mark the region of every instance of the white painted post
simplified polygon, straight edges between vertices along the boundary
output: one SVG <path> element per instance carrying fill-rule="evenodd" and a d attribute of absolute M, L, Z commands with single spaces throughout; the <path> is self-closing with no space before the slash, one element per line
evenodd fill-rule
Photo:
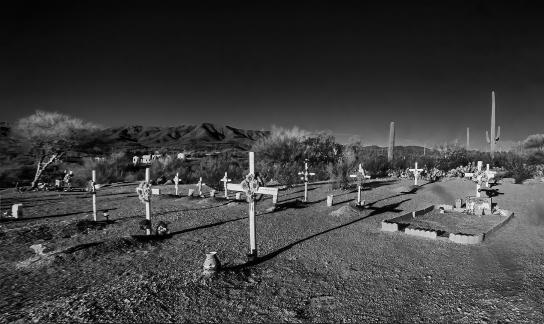
<path fill-rule="evenodd" d="M 92 184 L 93 188 L 91 188 L 92 192 L 92 196 L 93 212 L 93 218 L 95 222 L 97 221 L 97 217 L 96 198 L 96 192 L 95 188 L 96 178 L 96 171 L 94 170 L 92 170 Z"/>
<path fill-rule="evenodd" d="M 150 221 L 148 222 L 151 222 L 151 210 L 150 206 L 151 194 L 148 200 L 145 204 L 146 212 L 146 219 Z M 145 179 L 146 183 L 150 184 L 150 169 L 148 168 L 146 168 Z M 151 235 L 151 229 L 147 228 L 149 229 L 146 229 L 146 233 L 147 235 Z"/>
<path fill-rule="evenodd" d="M 333 203 L 333 195 L 331 194 L 332 195 L 328 195 L 327 198 L 327 205 L 328 207 L 332 207 Z"/>
<path fill-rule="evenodd" d="M 197 184 L 199 193 L 199 196 L 202 196 L 202 185 L 204 185 L 206 184 L 202 182 L 202 176 L 201 178 L 200 176 L 199 181 Z"/>
<path fill-rule="evenodd" d="M 178 196 L 178 192 L 179 176 L 179 172 L 177 172 L 175 178 L 174 177 L 175 185 L 175 195 Z"/>

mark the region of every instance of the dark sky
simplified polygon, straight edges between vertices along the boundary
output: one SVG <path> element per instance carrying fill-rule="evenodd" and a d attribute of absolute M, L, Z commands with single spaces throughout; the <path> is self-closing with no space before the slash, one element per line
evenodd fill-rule
<path fill-rule="evenodd" d="M 500 4 L 489 1 L 471 1 L 379 2 L 355 6 L 320 5 L 310 2 L 293 5 L 277 5 L 271 0 L 256 5 L 197 1 L 186 7 L 157 2 L 114 4 L 73 1 L 69 3 L 43 1 L 40 5 L 18 1 L 18 7 L 3 6 L 0 10 L 2 45 L 0 49 L 0 120 L 13 121 L 40 109 L 63 112 L 108 126 L 131 125 L 174 125 L 210 122 L 251 129 L 269 129 L 272 124 L 285 127 L 297 126 L 312 131 L 330 129 L 341 142 L 354 135 L 369 144 L 384 144 L 388 135 L 389 121 L 396 121 L 399 144 L 431 144 L 458 139 L 464 144 L 466 127 L 470 127 L 473 146 L 483 145 L 489 124 L 492 88 L 497 92 L 497 120 L 505 140 L 520 140 L 531 134 L 544 132 L 544 10 L 523 1 Z"/>

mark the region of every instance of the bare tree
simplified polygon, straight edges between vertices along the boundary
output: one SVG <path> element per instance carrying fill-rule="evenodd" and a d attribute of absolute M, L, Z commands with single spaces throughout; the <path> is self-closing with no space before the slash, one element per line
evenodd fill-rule
<path fill-rule="evenodd" d="M 35 189 L 43 172 L 54 162 L 59 159 L 77 144 L 79 140 L 99 129 L 97 125 L 66 115 L 60 113 L 37 110 L 34 114 L 23 118 L 17 121 L 14 129 L 15 133 L 25 141 L 36 159 L 36 172 L 33 180 L 31 184 L 31 189 Z"/>
<path fill-rule="evenodd" d="M 536 134 L 528 136 L 528 138 L 524 140 L 523 145 L 525 149 L 531 149 L 544 150 L 544 134 Z"/>

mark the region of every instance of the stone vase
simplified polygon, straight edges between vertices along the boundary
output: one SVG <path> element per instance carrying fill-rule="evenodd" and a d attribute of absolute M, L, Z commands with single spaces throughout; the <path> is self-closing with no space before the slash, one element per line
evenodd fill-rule
<path fill-rule="evenodd" d="M 219 259 L 218 260 L 216 253 L 218 252 L 211 252 L 206 254 L 206 258 L 203 265 L 203 270 L 206 272 L 214 272 L 219 270 L 221 266 Z"/>

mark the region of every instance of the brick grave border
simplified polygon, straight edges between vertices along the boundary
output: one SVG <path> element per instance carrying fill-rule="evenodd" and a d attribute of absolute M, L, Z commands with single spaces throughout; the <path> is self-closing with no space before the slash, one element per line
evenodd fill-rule
<path fill-rule="evenodd" d="M 441 239 L 461 244 L 478 244 L 484 241 L 485 237 L 496 231 L 503 226 L 513 217 L 514 213 L 507 211 L 507 215 L 505 219 L 485 232 L 476 234 L 454 233 L 450 233 L 439 230 L 432 230 L 415 227 L 409 228 L 411 224 L 402 221 L 407 217 L 415 217 L 423 215 L 433 210 L 439 209 L 442 207 L 444 210 L 445 205 L 432 205 L 425 208 L 404 214 L 400 216 L 387 220 L 383 220 L 381 223 L 381 230 L 388 232 L 403 232 L 409 235 L 431 239 Z"/>

